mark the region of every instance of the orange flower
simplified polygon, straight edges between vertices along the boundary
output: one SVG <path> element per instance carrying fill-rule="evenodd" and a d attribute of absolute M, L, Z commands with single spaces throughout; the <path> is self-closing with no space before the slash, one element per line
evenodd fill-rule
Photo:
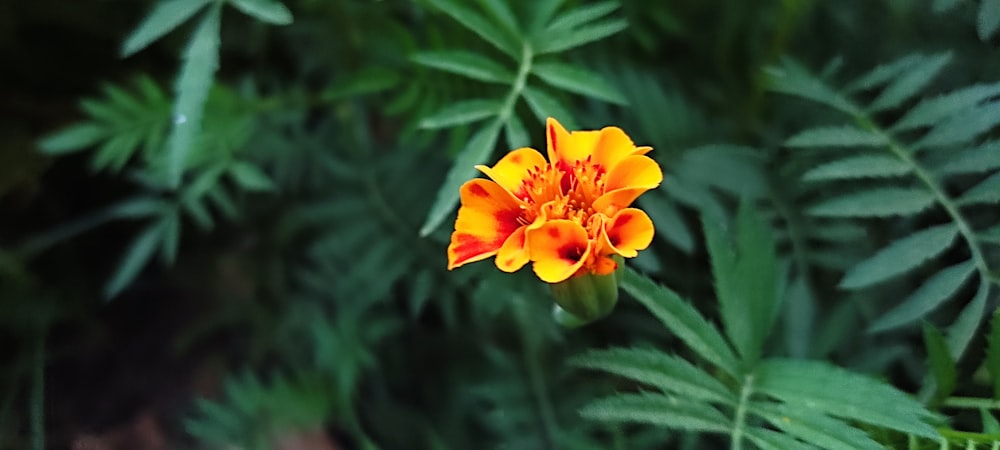
<path fill-rule="evenodd" d="M 461 205 L 448 249 L 449 269 L 496 255 L 495 265 L 502 270 L 513 273 L 532 260 L 534 272 L 545 282 L 557 283 L 576 275 L 591 273 L 601 275 L 613 272 L 618 267 L 612 256 L 634 257 L 651 243 L 654 231 L 651 219 L 642 211 L 628 206 L 642 193 L 659 185 L 662 180 L 662 173 L 657 163 L 645 155 L 652 147 L 636 147 L 628 136 L 618 127 L 606 127 L 599 131 L 568 132 L 553 118 L 547 120 L 547 160 L 533 148 L 520 148 L 509 153 L 492 167 L 480 166 L 475 167 L 493 180 L 474 179 L 465 183 L 460 189 Z"/>

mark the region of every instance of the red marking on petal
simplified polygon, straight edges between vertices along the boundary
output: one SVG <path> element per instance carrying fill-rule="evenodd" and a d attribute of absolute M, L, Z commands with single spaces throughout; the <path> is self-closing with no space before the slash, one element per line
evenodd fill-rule
<path fill-rule="evenodd" d="M 586 248 L 581 248 L 578 244 L 572 243 L 563 246 L 559 248 L 558 253 L 559 257 L 563 259 L 572 263 L 578 262 L 582 257 L 586 250 Z"/>
<path fill-rule="evenodd" d="M 558 154 L 557 145 L 557 137 L 555 127 L 551 124 L 549 124 L 548 130 L 551 142 L 553 152 Z"/>
<path fill-rule="evenodd" d="M 522 162 L 522 158 L 520 154 L 514 154 L 509 157 L 510 161 L 516 164 L 520 164 Z"/>
<path fill-rule="evenodd" d="M 497 220 L 498 224 L 497 230 L 498 238 L 497 248 L 512 234 L 520 227 L 521 211 L 512 209 L 510 210 L 499 210 L 495 212 L 494 217 Z"/>
<path fill-rule="evenodd" d="M 548 233 L 552 238 L 557 239 L 560 237 L 560 232 L 558 228 L 554 227 L 550 227 L 549 229 L 548 227 Z"/>
<path fill-rule="evenodd" d="M 609 234 L 608 238 L 611 245 L 615 247 L 617 247 L 621 242 L 620 234 L 619 236 L 616 232 L 613 236 Z"/>
<path fill-rule="evenodd" d="M 478 197 L 489 197 L 489 192 L 479 184 L 471 184 L 468 188 L 469 193 Z"/>
<path fill-rule="evenodd" d="M 498 247 L 482 240 L 473 235 L 464 233 L 454 235 L 454 244 L 453 251 L 455 255 L 455 260 L 452 265 L 459 265 L 470 259 L 483 254 L 496 250 Z"/>
<path fill-rule="evenodd" d="M 614 225 L 616 228 L 619 227 L 626 225 L 628 222 L 632 220 L 633 216 L 634 215 L 628 214 L 620 214 L 615 220 Z"/>

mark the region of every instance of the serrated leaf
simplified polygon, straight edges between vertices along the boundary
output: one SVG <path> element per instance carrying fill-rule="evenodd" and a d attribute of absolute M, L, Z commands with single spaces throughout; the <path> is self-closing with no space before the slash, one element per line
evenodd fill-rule
<path fill-rule="evenodd" d="M 676 205 L 658 191 L 645 193 L 638 201 L 642 208 L 651 218 L 657 230 L 656 236 L 664 239 L 669 243 L 685 253 L 690 254 L 695 250 L 694 236 L 680 214 Z"/>
<path fill-rule="evenodd" d="M 910 67 L 883 90 L 881 94 L 869 105 L 869 111 L 880 111 L 895 108 L 918 93 L 927 86 L 930 82 L 951 60 L 951 53 L 946 53 L 933 56 L 921 58 L 919 62 Z"/>
<path fill-rule="evenodd" d="M 997 172 L 969 189 L 957 199 L 957 203 L 964 206 L 966 205 L 990 203 L 996 203 L 1000 202 L 1000 172 Z"/>
<path fill-rule="evenodd" d="M 110 299 L 116 296 L 129 285 L 146 265 L 153 255 L 163 235 L 164 230 L 160 221 L 149 225 L 134 239 L 122 258 L 115 272 L 105 285 L 104 292 L 104 298 Z"/>
<path fill-rule="evenodd" d="M 420 236 L 427 236 L 437 228 L 451 212 L 459 199 L 459 190 L 461 186 L 475 175 L 474 165 L 485 163 L 495 147 L 501 125 L 495 121 L 481 129 L 472 136 L 466 146 L 457 156 L 437 193 L 435 200 L 420 231 Z"/>
<path fill-rule="evenodd" d="M 293 23 L 293 18 L 291 13 L 285 5 L 280 2 L 273 0 L 228 0 L 231 5 L 242 12 L 261 21 L 276 25 L 287 25 Z"/>
<path fill-rule="evenodd" d="M 555 118 L 561 122 L 563 126 L 570 130 L 576 129 L 577 125 L 573 116 L 561 103 L 542 90 L 527 86 L 522 92 L 523 97 L 540 122 L 544 122 L 549 117 Z"/>
<path fill-rule="evenodd" d="M 891 329 L 917 321 L 938 307 L 959 289 L 975 270 L 975 264 L 969 260 L 941 270 L 929 278 L 913 293 L 906 299 L 874 321 L 869 328 L 869 332 L 878 332 Z"/>
<path fill-rule="evenodd" d="M 908 164 L 896 157 L 885 155 L 858 155 L 837 160 L 824 164 L 809 171 L 803 175 L 803 181 L 821 181 L 841 179 L 866 178 L 885 178 L 901 176 L 910 172 L 912 168 Z"/>
<path fill-rule="evenodd" d="M 946 250 L 951 245 L 958 233 L 958 229 L 953 224 L 949 223 L 916 232 L 911 235 L 897 240 L 867 259 L 859 263 L 846 274 L 838 286 L 844 289 L 858 289 L 882 282 L 905 273 L 917 267 Z"/>
<path fill-rule="evenodd" d="M 518 61 L 521 57 L 521 46 L 511 34 L 503 31 L 478 13 L 466 7 L 470 3 L 457 0 L 428 0 L 431 4 L 480 37 L 495 47 Z"/>
<path fill-rule="evenodd" d="M 600 40 L 617 33 L 628 27 L 628 22 L 624 19 L 610 19 L 592 23 L 577 28 L 564 30 L 555 34 L 545 33 L 534 41 L 535 53 L 539 55 L 566 51 L 596 41 Z"/>
<path fill-rule="evenodd" d="M 926 56 L 923 55 L 914 54 L 904 56 L 888 63 L 880 64 L 873 69 L 859 77 L 847 85 L 844 89 L 845 92 L 851 93 L 862 90 L 869 90 L 884 84 L 895 78 L 917 63 Z"/>
<path fill-rule="evenodd" d="M 627 101 L 616 88 L 609 84 L 599 75 L 583 68 L 556 62 L 538 63 L 533 65 L 531 71 L 545 82 L 557 88 L 621 105 L 626 105 Z"/>
<path fill-rule="evenodd" d="M 860 374 L 856 374 L 824 362 L 799 360 L 771 359 L 762 362 L 757 368 L 754 387 L 756 392 L 776 398 L 799 408 L 853 420 L 933 439 L 938 435 L 934 428 L 924 422 L 933 416 L 920 403 L 889 385 Z"/>
<path fill-rule="evenodd" d="M 951 155 L 937 167 L 933 169 L 935 174 L 942 175 L 982 173 L 1000 168 L 1000 141 L 989 141 L 979 146 L 963 150 Z"/>
<path fill-rule="evenodd" d="M 949 396 L 954 390 L 956 386 L 957 376 L 957 371 L 954 359 L 949 353 L 944 337 L 940 331 L 928 322 L 924 322 L 923 327 L 923 334 L 925 347 L 928 355 L 928 362 L 931 373 L 936 384 L 934 397 L 940 400 Z"/>
<path fill-rule="evenodd" d="M 984 365 L 991 377 L 994 393 L 994 398 L 1000 398 L 1000 312 L 995 312 L 992 317 L 989 334 L 987 336 L 987 344 L 986 355 Z"/>
<path fill-rule="evenodd" d="M 977 106 L 952 116 L 931 129 L 924 138 L 912 145 L 916 149 L 931 147 L 940 147 L 958 145 L 968 143 L 981 134 L 1000 124 L 1000 101 L 994 101 Z"/>
<path fill-rule="evenodd" d="M 978 12 L 976 26 L 977 34 L 982 41 L 988 41 L 1000 26 L 1000 0 L 982 0 Z"/>
<path fill-rule="evenodd" d="M 505 84 L 514 84 L 515 75 L 505 67 L 489 58 L 476 53 L 465 51 L 425 51 L 416 53 L 412 58 L 413 62 L 429 67 L 464 76 L 473 79 L 486 82 Z"/>
<path fill-rule="evenodd" d="M 262 171 L 256 166 L 244 161 L 237 161 L 228 167 L 228 173 L 239 187 L 245 190 L 253 192 L 272 191 L 276 189 L 275 183 Z"/>
<path fill-rule="evenodd" d="M 194 145 L 194 138 L 200 132 L 205 105 L 218 65 L 220 22 L 220 7 L 216 4 L 204 17 L 192 36 L 184 55 L 184 61 L 175 84 L 176 100 L 173 110 L 173 126 L 167 144 L 166 169 L 168 184 L 174 188 L 179 186 L 187 160 L 187 156 Z"/>
<path fill-rule="evenodd" d="M 990 84 L 979 84 L 960 89 L 935 97 L 923 100 L 905 114 L 893 127 L 893 131 L 899 131 L 934 125 L 939 122 L 955 114 L 973 107 L 982 102 L 1000 94 L 1000 82 Z"/>
<path fill-rule="evenodd" d="M 785 141 L 785 146 L 806 148 L 819 147 L 877 147 L 886 145 L 888 141 L 885 136 L 874 132 L 847 125 L 841 126 L 821 126 L 802 131 Z"/>
<path fill-rule="evenodd" d="M 43 153 L 50 155 L 59 155 L 71 153 L 89 148 L 108 136 L 108 131 L 103 127 L 91 122 L 83 122 L 63 129 L 42 139 L 39 143 L 39 147 Z"/>
<path fill-rule="evenodd" d="M 721 368 L 733 376 L 739 376 L 738 365 L 735 355 L 718 330 L 710 323 L 692 306 L 667 287 L 655 283 L 631 269 L 625 268 L 620 272 L 620 286 L 650 311 L 674 334 L 683 341 L 694 351 L 706 360 Z"/>
<path fill-rule="evenodd" d="M 665 393 L 678 393 L 682 398 L 704 400 L 733 405 L 738 401 L 734 394 L 712 376 L 679 357 L 651 349 L 629 348 L 612 348 L 605 350 L 591 350 L 570 360 L 570 364 L 577 367 L 600 370 L 621 376 L 660 389 Z"/>
<path fill-rule="evenodd" d="M 141 50 L 171 31 L 195 14 L 206 5 L 210 3 L 210 0 L 163 0 L 154 8 L 124 42 L 121 53 L 124 58 Z"/>
<path fill-rule="evenodd" d="M 769 429 L 757 427 L 750 427 L 745 432 L 746 437 L 762 450 L 815 450 L 815 447 L 800 441 L 787 434 Z"/>
<path fill-rule="evenodd" d="M 821 448 L 831 450 L 882 449 L 883 447 L 866 435 L 863 431 L 853 427 L 842 421 L 825 415 L 821 412 L 804 408 L 785 405 L 764 404 L 751 406 L 751 412 L 762 417 L 777 428 L 790 435 L 817 446 Z"/>
<path fill-rule="evenodd" d="M 714 219 L 704 218 L 703 223 L 721 315 L 727 335 L 749 366 L 753 366 L 762 353 L 765 338 L 771 333 L 778 312 L 777 278 L 777 262 L 771 230 L 759 217 L 750 203 L 744 200 L 741 205 L 735 226 L 735 242 L 731 243 L 725 232 Z"/>
<path fill-rule="evenodd" d="M 691 402 L 679 397 L 647 393 L 639 394 L 621 394 L 593 401 L 583 407 L 580 411 L 581 416 L 588 419 L 616 423 L 643 423 L 681 430 L 727 433 L 731 427 L 730 420 L 710 406 L 700 403 Z"/>
<path fill-rule="evenodd" d="M 509 148 L 512 149 L 516 149 L 529 146 L 531 139 L 523 123 L 516 114 L 511 113 L 507 118 L 504 124 L 505 137 Z"/>
<path fill-rule="evenodd" d="M 422 119 L 419 124 L 420 128 L 429 129 L 435 129 L 446 128 L 470 123 L 498 115 L 503 106 L 501 100 L 485 99 L 470 99 L 452 103 L 442 108 L 433 114 Z"/>
<path fill-rule="evenodd" d="M 790 59 L 784 59 L 780 67 L 771 66 L 765 69 L 765 74 L 767 78 L 767 87 L 772 91 L 800 97 L 814 101 L 854 116 L 860 113 L 859 109 L 847 99 L 824 82 L 808 72 L 804 67 Z"/>
<path fill-rule="evenodd" d="M 915 214 L 926 209 L 932 205 L 935 199 L 933 194 L 926 190 L 918 188 L 905 188 L 887 187 L 885 188 L 876 188 L 836 197 L 821 202 L 809 208 L 808 213 L 815 216 L 824 217 L 884 217 L 898 215 L 904 216 Z"/>
<path fill-rule="evenodd" d="M 960 359 L 979 326 L 985 312 L 991 286 L 988 281 L 981 280 L 979 289 L 974 297 L 959 314 L 955 321 L 949 326 L 947 334 L 947 339 L 949 351 L 956 359 Z"/>

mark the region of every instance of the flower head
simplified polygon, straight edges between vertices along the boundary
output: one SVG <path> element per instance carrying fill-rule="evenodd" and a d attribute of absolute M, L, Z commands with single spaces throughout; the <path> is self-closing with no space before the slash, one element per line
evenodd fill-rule
<path fill-rule="evenodd" d="M 449 269 L 494 256 L 497 267 L 508 272 L 516 271 L 530 261 L 537 276 L 547 283 L 559 283 L 575 275 L 612 273 L 617 267 L 612 255 L 632 257 L 650 244 L 654 232 L 651 220 L 643 211 L 628 206 L 642 193 L 659 185 L 662 180 L 662 173 L 657 163 L 645 155 L 652 148 L 635 146 L 629 137 L 618 127 L 607 127 L 597 131 L 568 131 L 553 118 L 547 120 L 547 159 L 531 147 L 511 151 L 492 167 L 476 166 L 491 179 L 474 179 L 465 183 L 460 190 L 461 204 L 448 251 Z"/>

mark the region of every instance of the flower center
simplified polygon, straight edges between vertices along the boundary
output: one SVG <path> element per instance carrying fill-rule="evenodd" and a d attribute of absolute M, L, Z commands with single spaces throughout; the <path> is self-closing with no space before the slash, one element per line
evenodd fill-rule
<path fill-rule="evenodd" d="M 529 171 L 529 177 L 523 181 L 519 196 L 523 203 L 523 213 L 521 217 L 526 225 L 531 223 L 540 215 L 544 214 L 547 220 L 562 219 L 571 220 L 580 224 L 592 234 L 598 227 L 591 226 L 595 212 L 592 206 L 593 202 L 604 193 L 604 177 L 606 170 L 602 166 L 592 163 L 589 156 L 584 160 L 576 161 L 572 164 L 561 161 L 541 167 L 536 166 Z"/>

